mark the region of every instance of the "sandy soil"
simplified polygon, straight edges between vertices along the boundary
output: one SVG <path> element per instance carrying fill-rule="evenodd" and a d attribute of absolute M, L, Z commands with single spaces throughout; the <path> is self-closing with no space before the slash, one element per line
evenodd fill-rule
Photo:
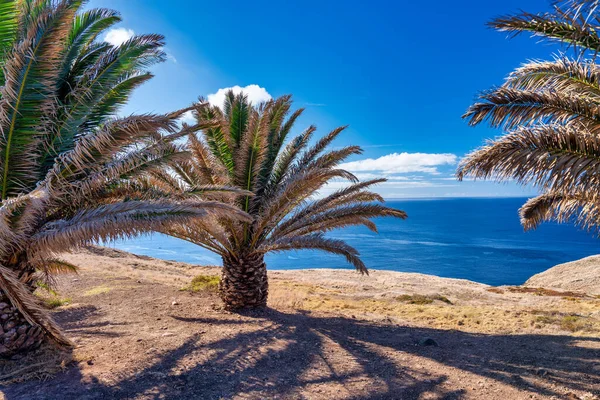
<path fill-rule="evenodd" d="M 280 271 L 270 273 L 271 285 L 270 310 L 242 315 L 222 311 L 218 297 L 212 291 L 190 292 L 181 290 L 195 274 L 218 275 L 219 269 L 150 259 L 108 249 L 92 248 L 65 258 L 81 267 L 81 274 L 60 277 L 57 287 L 61 297 L 70 303 L 54 309 L 55 317 L 76 344 L 73 353 L 74 363 L 48 381 L 26 381 L 1 388 L 3 399 L 332 399 L 600 399 L 600 299 L 585 294 L 510 288 L 495 288 L 467 281 L 444 279 L 425 275 L 374 271 L 367 278 L 346 270 Z"/>

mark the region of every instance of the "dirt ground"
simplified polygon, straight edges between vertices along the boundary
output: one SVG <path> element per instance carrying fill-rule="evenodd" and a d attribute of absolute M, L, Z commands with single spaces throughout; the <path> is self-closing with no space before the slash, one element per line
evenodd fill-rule
<path fill-rule="evenodd" d="M 600 399 L 600 299 L 594 296 L 517 288 L 494 288 L 466 281 L 450 280 L 422 275 L 375 271 L 367 278 L 348 271 L 293 271 L 271 272 L 271 307 L 266 311 L 240 315 L 222 311 L 217 295 L 209 290 L 194 293 L 180 290 L 197 274 L 216 275 L 219 269 L 154 260 L 108 249 L 95 248 L 65 257 L 81 267 L 79 275 L 61 276 L 56 287 L 64 304 L 56 308 L 53 315 L 74 342 L 73 363 L 62 372 L 45 381 L 31 380 L 2 387 L 0 398 L 9 400 L 24 399 L 313 399 Z"/>

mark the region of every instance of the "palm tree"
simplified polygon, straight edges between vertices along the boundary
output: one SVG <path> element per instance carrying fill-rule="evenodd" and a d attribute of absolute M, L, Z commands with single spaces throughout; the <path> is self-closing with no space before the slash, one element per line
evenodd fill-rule
<path fill-rule="evenodd" d="M 302 109 L 291 112 L 292 96 L 285 96 L 254 107 L 243 93 L 228 92 L 222 109 L 215 107 L 202 107 L 195 114 L 199 125 L 205 125 L 201 137 L 190 135 L 188 145 L 192 156 L 184 162 L 176 162 L 170 171 L 154 171 L 148 183 L 168 193 L 180 193 L 181 199 L 205 187 L 220 186 L 239 188 L 255 195 L 234 198 L 229 194 L 217 193 L 215 198 L 234 205 L 254 218 L 252 222 L 242 222 L 219 216 L 189 224 L 172 226 L 162 232 L 192 242 L 221 256 L 223 261 L 220 295 L 228 309 L 265 306 L 267 301 L 268 283 L 264 254 L 296 249 L 316 249 L 343 256 L 362 273 L 368 272 L 357 250 L 343 241 L 325 236 L 326 232 L 347 226 L 363 225 L 376 232 L 372 218 L 387 216 L 406 218 L 405 212 L 383 206 L 381 196 L 367 189 L 386 179 L 379 179 L 361 182 L 351 173 L 339 168 L 339 164 L 350 156 L 362 152 L 356 145 L 328 151 L 329 145 L 345 128 L 337 128 L 310 147 L 309 142 L 315 130 L 313 125 L 285 144 L 295 122 L 302 113 Z M 345 179 L 353 183 L 321 199 L 312 199 L 318 190 L 334 179 Z"/>
<path fill-rule="evenodd" d="M 476 178 L 503 180 L 512 179 L 521 184 L 531 184 L 540 188 L 540 195 L 528 201 L 520 210 L 521 220 L 526 229 L 534 228 L 544 221 L 553 219 L 562 222 L 574 220 L 586 229 L 597 228 L 600 224 L 600 145 L 597 140 L 600 129 L 600 70 L 595 57 L 600 49 L 600 26 L 599 1 L 572 1 L 556 4 L 553 13 L 535 14 L 524 13 L 495 19 L 491 24 L 494 28 L 516 34 L 530 32 L 545 39 L 564 43 L 575 50 L 576 57 L 558 56 L 553 61 L 532 61 L 514 71 L 502 85 L 482 94 L 478 102 L 470 107 L 464 117 L 474 126 L 486 121 L 493 127 L 503 127 L 508 133 L 466 156 L 457 170 L 458 179 L 468 176 Z"/>
<path fill-rule="evenodd" d="M 128 98 L 133 89 L 151 77 L 143 69 L 163 59 L 161 35 L 137 36 L 116 47 L 95 40 L 102 31 L 119 20 L 117 14 L 108 10 L 79 11 L 84 1 L 21 0 L 0 2 L 1 87 L 0 96 L 0 357 L 35 348 L 48 337 L 65 345 L 68 341 L 33 296 L 34 283 L 40 279 L 52 280 L 52 274 L 76 268 L 56 257 L 59 253 L 95 240 L 129 236 L 179 224 L 190 218 L 204 218 L 209 210 L 216 214 L 227 208 L 228 215 L 239 215 L 236 209 L 217 202 L 201 202 L 197 197 L 174 203 L 164 198 L 154 197 L 152 191 L 140 192 L 133 180 L 183 156 L 186 152 L 174 141 L 200 128 L 196 126 L 178 129 L 178 120 L 186 109 L 165 116 L 147 115 L 116 119 L 113 114 Z"/>

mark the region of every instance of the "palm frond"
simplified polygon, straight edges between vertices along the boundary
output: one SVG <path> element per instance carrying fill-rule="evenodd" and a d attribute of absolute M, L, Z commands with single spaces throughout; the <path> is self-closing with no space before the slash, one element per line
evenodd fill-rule
<path fill-rule="evenodd" d="M 557 92 L 553 90 L 541 90 L 535 91 L 515 89 L 507 87 L 500 87 L 480 96 L 481 101 L 471 106 L 462 117 L 468 120 L 469 125 L 474 126 L 487 120 L 492 127 L 502 127 L 506 129 L 512 129 L 518 126 L 540 122 L 550 119 L 554 122 L 563 124 L 572 123 L 579 123 L 584 126 L 589 126 L 591 130 L 596 131 L 599 124 L 600 118 L 596 111 L 597 106 L 592 100 L 577 95 L 571 92 Z"/>
<path fill-rule="evenodd" d="M 559 189 L 570 191 L 576 188 L 583 190 L 595 190 L 599 183 L 600 163 L 600 143 L 597 135 L 569 126 L 554 124 L 521 127 L 499 139 L 491 142 L 486 146 L 466 156 L 459 166 L 457 173 L 459 180 L 468 175 L 477 178 L 502 180 L 513 179 L 522 184 L 530 184 L 554 190 Z"/>
<path fill-rule="evenodd" d="M 546 39 L 563 43 L 596 53 L 600 50 L 600 40 L 596 25 L 592 25 L 592 21 L 597 22 L 597 11 L 599 3 L 595 0 L 577 0 L 575 1 L 565 1 L 555 4 L 553 12 L 536 14 L 526 12 L 516 15 L 503 16 L 495 19 L 489 23 L 490 27 L 517 35 L 527 32 Z"/>
<path fill-rule="evenodd" d="M 559 57 L 552 61 L 535 61 L 529 62 L 511 73 L 503 86 L 515 89 L 533 91 L 543 90 L 550 87 L 555 91 L 559 93 L 566 93 L 571 92 L 579 96 L 588 96 L 596 98 L 600 97 L 600 70 L 595 62 L 590 60 L 586 61 L 573 60 L 565 57 Z"/>
<path fill-rule="evenodd" d="M 579 191 L 571 193 L 558 191 L 554 192 L 550 191 L 527 201 L 519 211 L 521 218 L 521 224 L 528 230 L 537 228 L 540 224 L 546 221 L 554 220 L 560 223 L 572 222 L 585 229 L 598 231 L 598 227 L 600 224 L 600 199 L 595 195 L 588 195 Z"/>
<path fill-rule="evenodd" d="M 266 243 L 257 249 L 262 253 L 309 249 L 320 250 L 335 254 L 341 255 L 360 272 L 364 274 L 368 274 L 368 270 L 360 258 L 359 252 L 354 248 L 341 240 L 327 238 L 321 234 L 312 234 L 312 235 L 288 238 L 283 238 L 272 243 Z"/>
<path fill-rule="evenodd" d="M 70 346 L 72 344 L 62 333 L 60 329 L 50 316 L 43 310 L 38 301 L 24 285 L 14 274 L 12 270 L 0 265 L 0 289 L 8 298 L 13 306 L 17 308 L 26 320 L 32 325 L 40 328 L 47 333 L 49 337 L 59 344 Z"/>
<path fill-rule="evenodd" d="M 95 208 L 82 210 L 70 218 L 51 222 L 45 225 L 43 229 L 32 237 L 30 253 L 42 256 L 46 255 L 50 256 L 91 242 L 106 241 L 132 237 L 154 231 L 165 231 L 169 224 L 182 223 L 195 218 L 204 218 L 210 213 L 220 213 L 230 217 L 234 215 L 240 218 L 246 218 L 244 213 L 222 203 L 216 202 L 200 202 L 189 201 L 177 203 L 161 201 L 130 201 L 119 203 L 102 205 Z"/>
<path fill-rule="evenodd" d="M 53 95 L 57 80 L 61 57 L 64 50 L 64 42 L 69 32 L 70 24 L 82 1 L 63 1 L 56 7 L 43 10 L 38 16 L 32 15 L 28 16 L 31 20 L 25 37 L 16 43 L 11 51 L 7 54 L 4 68 L 5 83 L 0 89 L 0 126 L 2 130 L 0 137 L 0 183 L 1 187 L 0 200 L 18 194 L 33 186 L 40 177 L 39 164 L 35 161 L 45 142 L 44 137 L 50 129 L 48 125 L 50 116 L 54 113 L 57 106 Z"/>

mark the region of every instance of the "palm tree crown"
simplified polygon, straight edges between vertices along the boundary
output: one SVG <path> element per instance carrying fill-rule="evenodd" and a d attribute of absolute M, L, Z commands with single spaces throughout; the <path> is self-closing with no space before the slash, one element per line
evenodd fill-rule
<path fill-rule="evenodd" d="M 136 35 L 118 47 L 96 39 L 108 28 L 121 20 L 117 12 L 105 9 L 81 10 L 85 0 L 63 0 L 55 2 L 48 0 L 6 0 L 0 2 L 0 71 L 0 196 L 0 200 L 30 191 L 49 171 L 56 156 L 73 148 L 75 139 L 94 130 L 113 116 L 120 106 L 126 102 L 134 89 L 152 77 L 145 71 L 147 67 L 164 59 L 162 35 Z"/>
<path fill-rule="evenodd" d="M 376 227 L 371 218 L 386 216 L 405 218 L 404 212 L 383 206 L 383 198 L 367 189 L 385 179 L 361 182 L 349 172 L 337 166 L 350 156 L 362 152 L 358 146 L 350 146 L 329 151 L 328 146 L 345 128 L 338 128 L 309 147 L 315 127 L 311 126 L 302 133 L 288 141 L 291 130 L 303 110 L 291 111 L 291 96 L 285 96 L 254 107 L 243 93 L 228 92 L 223 107 L 202 107 L 195 112 L 198 123 L 203 128 L 201 138 L 190 134 L 188 146 L 192 157 L 184 162 L 177 162 L 172 170 L 153 174 L 152 184 L 168 192 L 179 192 L 182 196 L 213 185 L 226 186 L 245 190 L 249 194 L 234 199 L 228 194 L 218 194 L 220 200 L 229 202 L 254 217 L 251 223 L 219 218 L 210 223 L 168 229 L 165 233 L 193 242 L 222 256 L 225 268 L 222 283 L 222 295 L 227 306 L 234 308 L 250 305 L 263 305 L 266 300 L 266 288 L 259 288 L 263 293 L 256 299 L 255 287 L 266 283 L 263 258 L 266 253 L 297 249 L 317 249 L 341 255 L 361 272 L 367 271 L 358 251 L 343 241 L 327 237 L 325 233 L 334 229 L 354 225 L 363 225 L 374 231 Z M 350 185 L 316 201 L 313 195 L 333 179 L 345 179 L 351 181 Z M 247 286 L 248 298 L 235 292 L 243 289 L 228 286 Z M 256 278 L 255 273 L 263 274 Z"/>
<path fill-rule="evenodd" d="M 553 13 L 535 14 L 524 13 L 495 19 L 491 24 L 496 29 L 514 33 L 531 32 L 548 40 L 566 43 L 576 51 L 578 57 L 557 56 L 553 61 L 532 61 L 517 69 L 508 77 L 503 85 L 482 94 L 479 101 L 470 107 L 464 117 L 474 126 L 488 120 L 491 126 L 504 128 L 508 133 L 466 156 L 456 173 L 459 179 L 468 176 L 501 180 L 513 179 L 522 184 L 532 184 L 540 188 L 541 194 L 527 202 L 520 210 L 522 223 L 527 228 L 535 228 L 543 221 L 553 219 L 565 221 L 574 219 L 585 228 L 596 228 L 600 222 L 600 146 L 597 139 L 600 129 L 600 71 L 595 56 L 600 49 L 600 26 L 599 1 L 571 1 L 557 4 Z"/>

